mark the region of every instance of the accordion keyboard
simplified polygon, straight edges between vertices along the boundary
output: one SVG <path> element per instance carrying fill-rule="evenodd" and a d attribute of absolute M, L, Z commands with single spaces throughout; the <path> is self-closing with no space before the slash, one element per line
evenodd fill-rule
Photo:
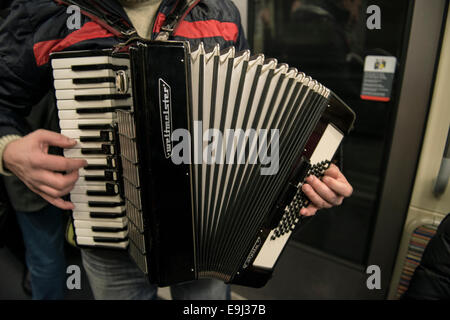
<path fill-rule="evenodd" d="M 252 265 L 256 267 L 271 269 L 274 268 L 277 260 L 290 237 L 301 219 L 299 212 L 301 208 L 308 206 L 309 202 L 301 190 L 303 182 L 299 183 L 297 193 L 292 201 L 285 209 L 285 213 L 278 226 L 271 231 Z M 330 161 L 340 144 L 344 136 L 340 131 L 336 130 L 333 126 L 329 125 L 325 131 L 314 152 L 310 160 L 312 165 L 306 176 L 314 175 L 319 178 L 323 176 L 324 172 L 330 166 Z"/>
<path fill-rule="evenodd" d="M 80 170 L 80 177 L 69 196 L 75 207 L 72 214 L 76 243 L 81 246 L 95 246 L 125 249 L 128 245 L 128 220 L 125 214 L 125 205 L 122 195 L 121 165 L 119 151 L 116 144 L 117 136 L 115 125 L 115 111 L 119 109 L 132 109 L 132 98 L 131 93 L 124 92 L 123 87 L 116 82 L 117 74 L 121 72 L 129 72 L 129 60 L 99 54 L 86 56 L 80 55 L 75 52 L 58 55 L 52 58 L 53 74 L 60 128 L 62 134 L 78 141 L 77 145 L 73 148 L 64 150 L 64 155 L 69 158 L 80 158 L 87 159 L 88 166 Z"/>

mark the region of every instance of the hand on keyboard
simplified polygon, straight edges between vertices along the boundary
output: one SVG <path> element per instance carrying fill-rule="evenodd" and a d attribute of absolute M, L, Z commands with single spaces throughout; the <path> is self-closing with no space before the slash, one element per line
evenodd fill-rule
<path fill-rule="evenodd" d="M 313 216 L 319 210 L 323 208 L 329 208 L 341 205 L 345 197 L 350 197 L 353 192 L 353 188 L 352 187 L 336 165 L 332 164 L 330 168 L 325 171 L 324 177 L 320 180 L 316 176 L 311 176 L 306 179 L 306 183 L 303 185 L 302 190 L 312 203 L 306 208 L 301 209 L 300 214 L 306 216 Z"/>
<path fill-rule="evenodd" d="M 26 184 L 30 189 L 55 206 L 65 210 L 70 210 L 75 207 L 72 203 L 62 199 L 63 196 L 69 194 L 79 177 L 78 170 L 88 164 L 85 160 L 77 159 L 68 159 L 61 156 L 57 156 L 48 154 L 49 145 L 64 148 L 72 148 L 77 142 L 57 133 L 45 130 L 38 130 L 22 138 L 8 144 L 3 153 L 3 160 L 6 168 L 14 174 Z"/>

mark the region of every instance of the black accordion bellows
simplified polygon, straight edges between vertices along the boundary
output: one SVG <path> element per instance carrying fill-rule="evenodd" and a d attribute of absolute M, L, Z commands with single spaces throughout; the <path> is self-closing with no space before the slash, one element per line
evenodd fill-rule
<path fill-rule="evenodd" d="M 112 231 L 109 236 L 79 230 L 80 237 L 92 234 L 91 246 L 110 247 L 108 243 L 126 241 L 131 256 L 154 284 L 165 285 L 201 278 L 216 278 L 227 282 L 258 287 L 267 282 L 280 255 L 294 229 L 300 223 L 299 210 L 310 203 L 301 191 L 301 185 L 308 174 L 323 175 L 343 137 L 352 127 L 355 115 L 339 98 L 321 84 L 295 69 L 261 55 L 251 56 L 248 51 L 236 53 L 234 48 L 206 51 L 202 45 L 191 51 L 187 43 L 140 41 L 117 53 L 102 51 L 89 55 L 108 57 L 115 81 L 109 96 L 75 95 L 74 101 L 83 101 L 83 108 L 74 107 L 78 114 L 93 98 L 115 101 L 109 128 L 113 137 L 107 144 L 114 146 L 115 154 L 109 155 L 121 164 L 117 170 L 120 205 L 128 219 L 120 238 Z M 100 223 L 101 219 L 90 211 L 88 198 L 82 215 L 74 211 L 75 233 L 77 236 L 77 218 Z M 51 61 L 88 56 L 85 52 L 54 54 Z M 117 59 L 129 58 L 129 68 L 120 68 Z M 132 105 L 120 106 L 116 100 L 131 98 Z M 88 79 L 78 72 L 73 81 L 82 82 Z M 103 215 L 109 224 L 107 210 Z"/>

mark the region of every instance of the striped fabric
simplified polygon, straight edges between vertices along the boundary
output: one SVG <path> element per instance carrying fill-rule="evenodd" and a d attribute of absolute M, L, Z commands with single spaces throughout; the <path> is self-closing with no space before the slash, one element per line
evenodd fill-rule
<path fill-rule="evenodd" d="M 411 236 L 408 247 L 408 250 L 406 255 L 405 260 L 398 287 L 397 288 L 396 298 L 398 299 L 405 293 L 409 286 L 410 281 L 413 275 L 416 268 L 420 263 L 422 256 L 427 245 L 430 240 L 436 233 L 437 227 L 430 225 L 424 225 L 415 229 Z"/>

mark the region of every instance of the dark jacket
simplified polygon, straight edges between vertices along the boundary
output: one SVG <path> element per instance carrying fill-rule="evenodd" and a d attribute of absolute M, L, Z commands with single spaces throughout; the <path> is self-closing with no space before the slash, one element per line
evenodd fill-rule
<path fill-rule="evenodd" d="M 49 54 L 53 52 L 75 50 L 110 48 L 120 42 L 114 35 L 87 17 L 82 17 L 81 30 L 69 30 L 66 24 L 69 15 L 65 6 L 58 5 L 51 0 L 16 0 L 11 7 L 11 11 L 6 20 L 0 28 L 0 137 L 9 134 L 18 134 L 23 135 L 29 133 L 31 129 L 24 120 L 25 116 L 29 114 L 31 106 L 35 105 L 51 88 L 51 71 L 49 65 Z M 231 0 L 201 0 L 189 13 L 174 34 L 174 40 L 188 40 L 193 46 L 203 41 L 207 47 L 211 47 L 218 43 L 223 48 L 234 46 L 239 50 L 248 49 L 241 24 L 239 12 Z M 159 30 L 166 17 L 174 7 L 176 0 L 163 0 L 154 25 L 154 37 Z M 121 5 L 115 0 L 101 2 L 109 10 L 120 16 L 131 24 Z"/>
<path fill-rule="evenodd" d="M 428 244 L 425 250 L 420 264 L 416 269 L 406 293 L 404 294 L 403 299 L 437 300 L 450 300 L 450 214 L 443 219 L 435 235 Z"/>

